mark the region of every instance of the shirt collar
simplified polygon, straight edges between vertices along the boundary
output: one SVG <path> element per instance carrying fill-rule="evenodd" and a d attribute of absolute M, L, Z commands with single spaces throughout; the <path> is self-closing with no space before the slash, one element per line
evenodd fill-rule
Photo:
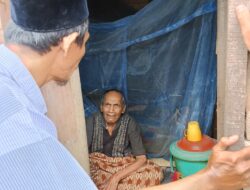
<path fill-rule="evenodd" d="M 0 45 L 0 53 L 1 51 L 0 58 L 0 63 L 7 71 L 6 75 L 7 75 L 13 79 L 16 83 L 24 92 L 28 98 L 36 108 L 37 109 L 41 112 L 45 114 L 47 111 L 46 105 L 40 89 L 36 82 L 31 74 L 22 62 L 18 56 L 5 46 L 4 45 Z"/>

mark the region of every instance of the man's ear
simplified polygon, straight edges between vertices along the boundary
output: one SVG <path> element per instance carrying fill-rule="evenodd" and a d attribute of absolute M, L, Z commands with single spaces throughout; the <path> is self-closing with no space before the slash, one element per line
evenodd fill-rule
<path fill-rule="evenodd" d="M 101 103 L 100 108 L 101 114 L 103 111 L 103 107 Z"/>
<path fill-rule="evenodd" d="M 126 109 L 126 104 L 123 108 L 122 113 L 125 113 Z"/>
<path fill-rule="evenodd" d="M 67 36 L 63 37 L 61 45 L 62 50 L 63 48 L 64 54 L 65 56 L 68 52 L 71 46 L 75 41 L 79 34 L 80 33 L 74 32 L 72 33 Z"/>
<path fill-rule="evenodd" d="M 84 43 L 85 45 L 88 40 L 90 36 L 89 32 L 87 30 L 84 35 Z"/>

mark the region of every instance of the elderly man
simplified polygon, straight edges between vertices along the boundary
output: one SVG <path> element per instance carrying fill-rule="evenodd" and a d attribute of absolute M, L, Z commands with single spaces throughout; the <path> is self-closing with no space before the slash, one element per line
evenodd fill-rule
<path fill-rule="evenodd" d="M 0 189 L 7 190 L 38 190 L 42 189 L 55 190 L 92 190 L 97 188 L 77 162 L 57 139 L 55 126 L 46 115 L 46 106 L 39 87 L 51 80 L 55 80 L 61 85 L 67 82 L 71 74 L 77 66 L 85 51 L 85 44 L 88 38 L 87 25 L 88 12 L 86 0 L 11 0 L 11 16 L 12 20 L 5 31 L 5 44 L 0 46 L 0 162 Z M 161 189 L 188 190 L 193 189 L 215 190 L 219 189 L 228 190 L 249 186 L 250 166 L 249 160 L 250 154 L 250 148 L 246 148 L 240 151 L 234 152 L 225 151 L 225 149 L 236 141 L 236 137 L 222 139 L 214 149 L 209 166 L 202 172 L 174 183 L 154 188 Z"/>
<path fill-rule="evenodd" d="M 100 189 L 105 189 L 109 190 L 116 189 L 122 190 L 129 189 L 140 189 L 147 186 L 158 185 L 162 179 L 163 175 L 160 167 L 147 160 L 145 155 L 146 153 L 141 139 L 139 126 L 135 122 L 129 115 L 125 113 L 126 107 L 124 98 L 121 92 L 117 90 L 108 90 L 103 96 L 100 108 L 101 113 L 97 113 L 92 117 L 87 119 L 88 141 L 90 156 L 91 177 Z"/>

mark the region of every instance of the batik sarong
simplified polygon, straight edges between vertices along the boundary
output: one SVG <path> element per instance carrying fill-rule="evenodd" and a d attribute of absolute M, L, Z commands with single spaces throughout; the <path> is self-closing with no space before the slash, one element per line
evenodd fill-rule
<path fill-rule="evenodd" d="M 107 182 L 110 178 L 113 175 L 119 171 L 127 167 L 132 164 L 135 160 L 135 158 L 131 156 L 121 157 L 109 157 L 101 153 L 95 153 L 90 153 L 90 171 L 92 180 L 94 181 L 98 188 L 98 189 L 102 190 L 101 186 Z M 137 190 L 143 188 L 160 184 L 160 183 L 163 178 L 163 173 L 161 168 L 157 165 L 151 161 L 147 160 L 146 164 L 145 164 L 140 168 L 119 182 L 117 190 Z"/>

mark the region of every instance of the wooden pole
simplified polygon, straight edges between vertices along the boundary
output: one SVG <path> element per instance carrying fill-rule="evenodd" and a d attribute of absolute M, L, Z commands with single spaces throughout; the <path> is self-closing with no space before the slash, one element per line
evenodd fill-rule
<path fill-rule="evenodd" d="M 85 170 L 85 171 L 89 172 L 89 168 L 88 149 L 87 143 L 84 111 L 81 90 L 79 74 L 79 70 L 76 70 L 68 83 L 64 86 L 58 86 L 55 82 L 51 82 L 45 85 L 42 89 L 43 94 L 45 98 L 48 109 L 48 115 L 52 120 L 56 124 L 58 133 L 59 139 L 64 145 L 74 156 Z"/>
<path fill-rule="evenodd" d="M 247 73 L 247 97 L 246 112 L 246 136 L 247 140 L 250 140 L 250 53 L 248 53 L 248 58 Z M 248 2 L 248 7 L 250 11 L 250 0 Z"/>
<path fill-rule="evenodd" d="M 247 73 L 247 98 L 246 113 L 246 136 L 247 140 L 250 140 L 250 54 L 248 54 L 248 58 Z"/>
<path fill-rule="evenodd" d="M 238 23 L 235 12 L 235 7 L 239 4 L 245 4 L 248 0 L 218 0 L 218 15 L 217 48 L 218 62 L 217 60 L 218 68 L 218 81 L 217 85 L 218 93 L 218 101 L 217 105 L 218 121 L 217 125 L 218 129 L 218 137 L 232 135 L 237 133 L 240 137 L 240 141 L 231 149 L 238 149 L 244 145 L 245 135 L 244 137 L 245 129 L 245 122 L 246 100 L 247 59 L 247 51 L 243 41 Z"/>
<path fill-rule="evenodd" d="M 3 31 L 8 21 L 10 16 L 9 7 L 9 1 L 7 0 L 0 0 L 0 44 L 3 43 Z"/>
<path fill-rule="evenodd" d="M 222 35 L 226 32 L 227 24 L 226 20 L 227 16 L 226 7 L 227 3 L 225 2 L 228 0 L 221 0 L 217 2 L 217 40 L 216 44 L 217 62 L 217 111 L 217 138 L 221 138 L 224 134 L 224 112 L 225 104 L 224 100 L 225 92 L 224 85 L 225 87 L 225 74 L 226 56 L 225 47 L 224 47 L 226 40 L 226 35 Z"/>

